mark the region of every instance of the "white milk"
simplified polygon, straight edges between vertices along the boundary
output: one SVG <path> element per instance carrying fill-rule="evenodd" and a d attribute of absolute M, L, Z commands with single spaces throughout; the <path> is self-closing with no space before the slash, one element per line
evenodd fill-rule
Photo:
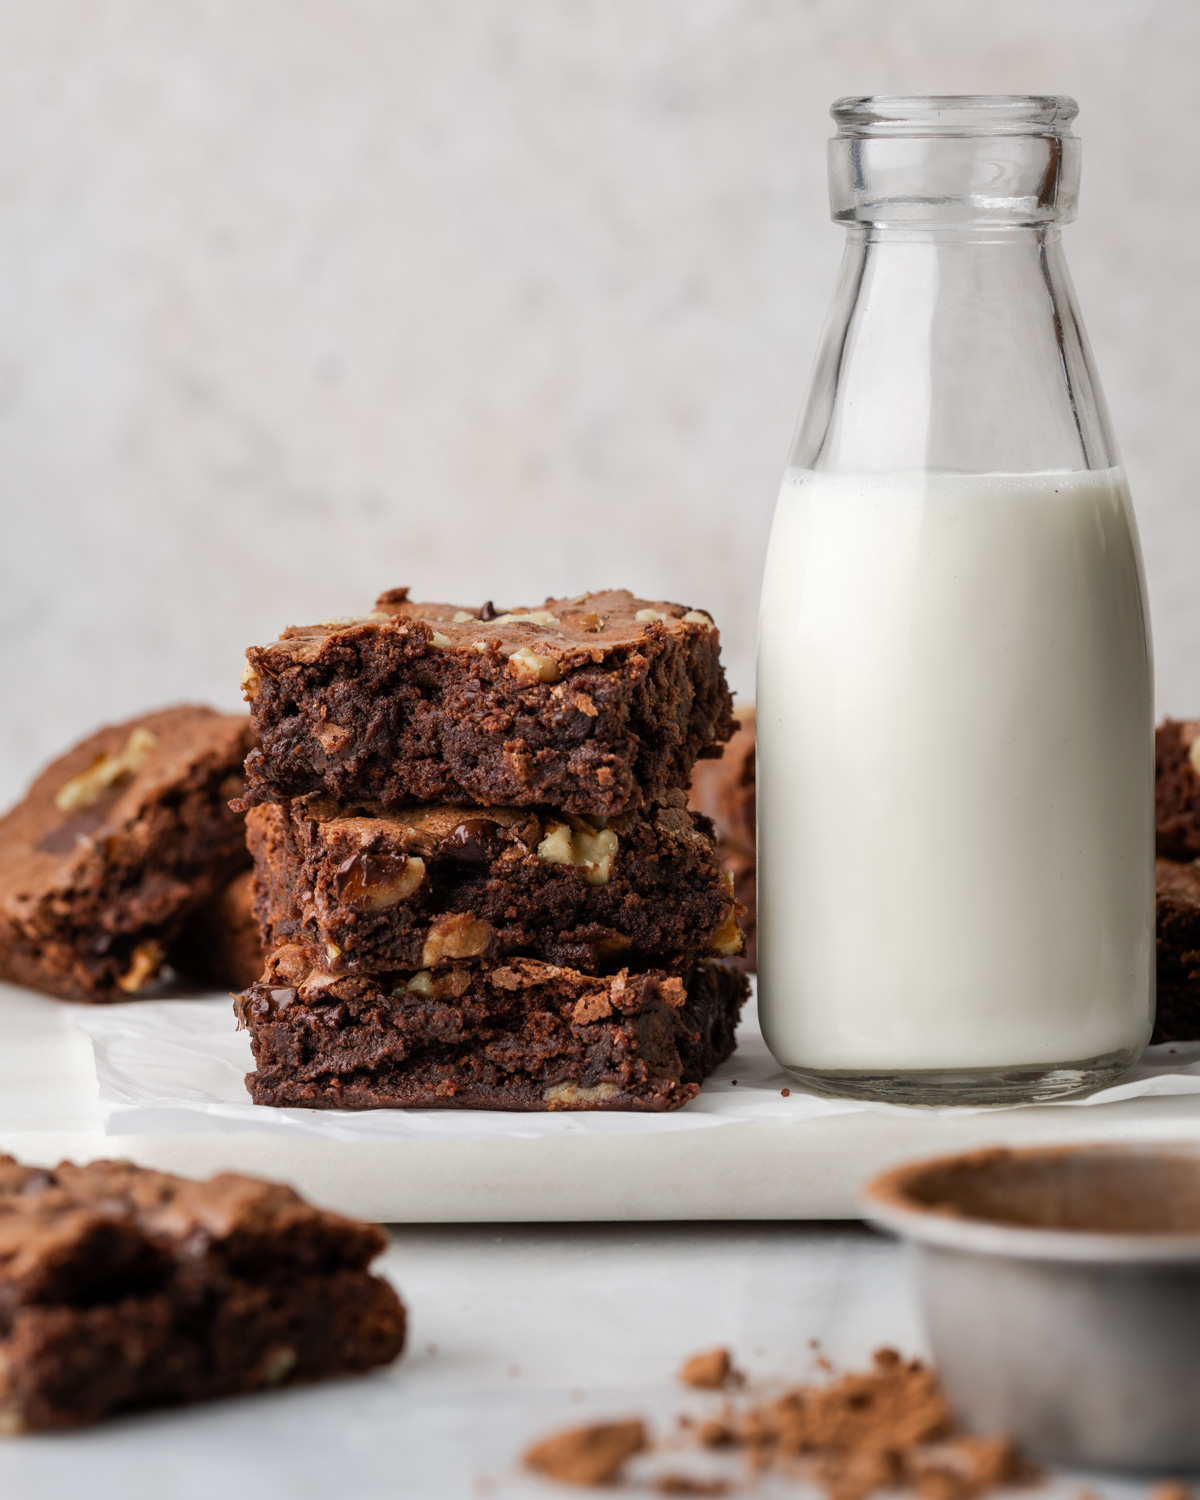
<path fill-rule="evenodd" d="M 1052 1066 L 1141 1050 L 1152 1024 L 1154 946 L 1152 693 L 1141 564 L 1123 470 L 1011 475 L 844 475 L 792 470 L 785 476 L 769 544 L 761 612 L 757 700 L 758 749 L 760 1014 L 767 1041 L 782 1064 L 815 1071 L 965 1069 Z"/>

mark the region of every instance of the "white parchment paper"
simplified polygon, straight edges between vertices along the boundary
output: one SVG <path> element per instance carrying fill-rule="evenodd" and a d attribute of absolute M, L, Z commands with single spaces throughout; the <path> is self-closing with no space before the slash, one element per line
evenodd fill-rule
<path fill-rule="evenodd" d="M 804 1089 L 779 1068 L 763 1043 L 752 1001 L 739 1028 L 737 1053 L 704 1084 L 700 1097 L 674 1113 L 598 1112 L 513 1113 L 496 1111 L 420 1110 L 331 1111 L 257 1106 L 250 1101 L 243 1080 L 253 1064 L 247 1033 L 236 1031 L 228 995 L 213 998 L 153 1000 L 100 1007 L 72 1007 L 74 1024 L 91 1038 L 106 1135 L 260 1131 L 307 1134 L 345 1140 L 413 1138 L 514 1137 L 532 1138 L 573 1132 L 613 1134 L 677 1131 L 764 1120 L 798 1121 L 813 1116 L 860 1112 L 903 1114 L 931 1113 L 923 1109 L 827 1098 Z M 1030 1107 L 1077 1108 L 1148 1096 L 1200 1094 L 1200 1043 L 1155 1047 L 1117 1083 L 1088 1095 Z M 935 1110 L 939 1116 L 1005 1112 L 962 1106 Z"/>

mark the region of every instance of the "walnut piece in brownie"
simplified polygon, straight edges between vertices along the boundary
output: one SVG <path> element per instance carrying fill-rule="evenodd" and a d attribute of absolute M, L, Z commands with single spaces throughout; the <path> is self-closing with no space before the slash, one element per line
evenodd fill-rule
<path fill-rule="evenodd" d="M 313 1208 L 287 1187 L 227 1173 L 201 1183 L 111 1160 L 39 1170 L 0 1155 L 0 1432 L 75 1426 L 131 1409 L 178 1404 L 369 1369 L 395 1359 L 404 1344 L 405 1311 L 391 1285 L 368 1271 L 369 1262 L 387 1246 L 384 1234 L 373 1226 Z"/>
<path fill-rule="evenodd" d="M 700 1081 L 734 1050 L 734 1029 L 748 988 L 745 977 L 715 962 L 700 963 L 680 975 L 657 970 L 596 976 L 519 957 L 504 965 L 461 965 L 414 975 L 333 976 L 312 969 L 302 947 L 286 946 L 272 955 L 262 979 L 234 1001 L 240 1024 L 247 1026 L 257 1067 L 246 1083 L 256 1103 L 321 1108 L 439 1107 L 511 1110 L 671 1110 L 698 1094 Z"/>
<path fill-rule="evenodd" d="M 745 910 L 741 923 L 746 937 L 743 955 L 735 962 L 749 973 L 756 969 L 756 805 L 755 714 L 753 706 L 736 710 L 740 726 L 725 747 L 721 758 L 701 761 L 695 766 L 689 800 L 691 807 L 709 818 L 715 827 L 722 867 L 733 878 L 735 895 Z"/>
<path fill-rule="evenodd" d="M 503 613 L 408 602 L 406 589 L 385 593 L 369 617 L 287 629 L 272 645 L 249 648 L 243 684 L 261 746 L 248 756 L 246 806 L 323 792 L 339 803 L 371 801 L 389 809 L 406 803 L 552 806 L 574 814 L 611 816 L 640 807 L 687 786 L 696 757 L 713 753 L 732 731 L 731 700 L 719 659 L 719 634 L 708 615 L 676 604 L 648 603 L 620 590 L 549 601 L 542 608 Z"/>
<path fill-rule="evenodd" d="M 1161 858 L 1156 861 L 1157 1010 L 1153 1042 L 1200 1040 L 1200 860 L 1184 864 Z"/>
<path fill-rule="evenodd" d="M 239 990 L 253 983 L 262 972 L 266 959 L 254 906 L 254 871 L 246 870 L 239 874 L 214 897 L 187 918 L 179 935 L 169 949 L 168 962 L 183 975 L 224 989 Z"/>
<path fill-rule="evenodd" d="M 419 807 L 381 814 L 377 809 L 341 808 L 321 795 L 253 808 L 247 818 L 247 835 L 256 865 L 257 909 L 269 949 L 297 941 L 307 947 L 314 964 L 333 973 L 433 968 L 458 960 L 528 956 L 591 973 L 653 959 L 670 966 L 704 955 L 728 956 L 742 949 L 735 901 L 705 823 L 687 811 L 682 791 L 644 811 L 595 821 L 542 809 Z"/>
<path fill-rule="evenodd" d="M 1168 719 L 1156 729 L 1156 832 L 1157 852 L 1160 857 L 1187 862 L 1200 857 L 1200 721 L 1176 721 Z"/>
<path fill-rule="evenodd" d="M 252 740 L 248 718 L 182 705 L 102 729 L 46 768 L 20 803 L 0 821 L 0 978 L 34 987 L 61 998 L 89 1001 L 125 1000 L 158 979 L 170 945 L 189 913 L 201 906 L 249 864 L 243 818 L 227 805 L 243 791 L 242 761 Z"/>

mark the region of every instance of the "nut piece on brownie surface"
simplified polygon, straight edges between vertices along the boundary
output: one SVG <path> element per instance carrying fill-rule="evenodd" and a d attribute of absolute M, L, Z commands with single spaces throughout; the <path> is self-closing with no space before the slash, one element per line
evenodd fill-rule
<path fill-rule="evenodd" d="M 251 742 L 249 719 L 196 706 L 179 706 L 100 730 L 45 769 L 19 804 L 0 820 L 0 978 L 34 987 L 61 998 L 88 1001 L 123 1001 L 157 980 L 168 951 L 188 916 L 211 899 L 250 863 L 242 817 L 227 806 L 243 789 L 242 761 Z"/>
<path fill-rule="evenodd" d="M 386 810 L 409 803 L 550 806 L 575 815 L 615 816 L 686 787 L 696 758 L 713 753 L 732 731 L 731 700 L 719 660 L 719 635 L 708 616 L 682 605 L 644 602 L 621 590 L 547 601 L 544 608 L 500 611 L 410 601 L 400 588 L 381 595 L 375 612 L 356 619 L 288 629 L 275 643 L 248 649 L 246 687 L 260 747 L 248 756 L 246 806 L 323 792 L 341 804 L 368 799 Z"/>
<path fill-rule="evenodd" d="M 404 1344 L 405 1312 L 394 1289 L 367 1268 L 388 1242 L 377 1227 L 313 1208 L 287 1187 L 227 1173 L 202 1183 L 110 1160 L 41 1170 L 0 1155 L 0 1433 L 71 1427 L 134 1409 L 185 1403 L 370 1369 L 395 1359 Z"/>

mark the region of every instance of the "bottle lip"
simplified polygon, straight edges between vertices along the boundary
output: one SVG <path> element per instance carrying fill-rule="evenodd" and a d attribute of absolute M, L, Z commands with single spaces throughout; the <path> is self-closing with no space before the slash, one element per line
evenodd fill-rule
<path fill-rule="evenodd" d="M 838 136 L 848 138 L 963 136 L 1069 136 L 1079 107 L 1075 100 L 1066 95 L 931 95 L 850 95 L 836 100 L 829 111 L 837 125 Z"/>

